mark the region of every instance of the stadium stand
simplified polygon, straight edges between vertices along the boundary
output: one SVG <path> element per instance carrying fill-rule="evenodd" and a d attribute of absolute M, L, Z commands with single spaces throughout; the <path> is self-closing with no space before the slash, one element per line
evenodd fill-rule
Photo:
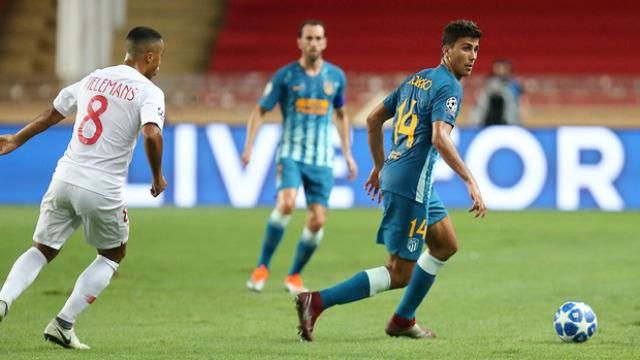
<path fill-rule="evenodd" d="M 601 2 L 565 0 L 555 1 L 553 5 L 535 0 L 520 0 L 516 6 L 507 0 L 466 3 L 462 6 L 452 6 L 450 1 L 438 0 L 426 2 L 419 0 L 407 0 L 400 2 L 377 0 L 362 0 L 348 1 L 332 0 L 312 1 L 284 0 L 269 2 L 258 0 L 229 0 L 224 29 L 214 47 L 209 71 L 271 71 L 297 55 L 292 36 L 296 32 L 298 24 L 310 17 L 321 19 L 327 24 L 329 43 L 327 57 L 348 71 L 370 72 L 413 71 L 438 61 L 440 47 L 438 41 L 442 28 L 448 21 L 458 18 L 474 19 L 483 30 L 486 39 L 481 45 L 483 59 L 509 57 L 522 74 L 625 74 L 635 69 L 636 59 L 621 49 L 627 48 L 628 39 L 640 36 L 640 31 L 635 24 L 640 10 L 640 2 L 624 1 Z M 477 71 L 486 72 L 491 64 L 487 61 L 478 63 Z"/>
<path fill-rule="evenodd" d="M 124 39 L 128 31 L 135 26 L 143 24 L 158 29 L 166 40 L 167 44 L 165 55 L 166 61 L 161 65 L 163 73 L 174 75 L 191 75 L 205 72 L 208 65 L 210 45 L 216 37 L 221 26 L 224 5 L 223 1 L 183 0 L 179 1 L 169 0 L 142 1 L 136 0 L 129 0 L 125 25 L 115 34 L 114 39 Z M 113 63 L 121 62 L 123 56 L 121 42 L 116 41 L 112 57 Z"/>
<path fill-rule="evenodd" d="M 605 3 L 559 0 L 553 6 L 532 0 L 524 0 L 516 6 L 506 0 L 473 3 L 455 7 L 443 0 L 430 1 L 406 0 L 401 3 L 384 1 L 294 0 L 263 1 L 259 0 L 159 1 L 128 0 L 125 25 L 113 35 L 120 40 L 131 27 L 142 24 L 158 28 L 168 42 L 159 76 L 154 80 L 165 90 L 170 121 L 205 123 L 217 121 L 243 124 L 272 73 L 279 67 L 299 57 L 294 36 L 301 21 L 312 16 L 327 23 L 329 44 L 325 57 L 347 70 L 349 112 L 355 122 L 362 121 L 370 106 L 411 72 L 439 62 L 439 37 L 443 25 L 453 18 L 472 18 L 479 23 L 485 34 L 474 76 L 465 80 L 465 95 L 460 124 L 465 125 L 466 115 L 483 84 L 491 63 L 497 57 L 510 57 L 530 97 L 532 113 L 523 123 L 527 126 L 554 126 L 562 124 L 603 124 L 611 126 L 640 126 L 640 76 L 634 65 L 640 54 L 640 48 L 626 44 L 640 35 L 634 22 L 640 12 L 640 2 L 615 0 Z M 55 0 L 0 0 L 0 59 L 0 122 L 24 122 L 31 118 L 34 108 L 46 107 L 62 85 L 54 74 L 57 17 Z M 113 64 L 122 62 L 122 49 L 116 39 L 112 56 Z M 278 112 L 269 114 L 268 121 L 278 121 Z"/>
<path fill-rule="evenodd" d="M 1 18 L 0 27 L 0 73 L 4 79 L 10 79 L 52 74 L 54 69 L 55 54 L 56 20 L 56 0 L 24 0 L 18 1 L 0 0 L 0 14 Z"/>

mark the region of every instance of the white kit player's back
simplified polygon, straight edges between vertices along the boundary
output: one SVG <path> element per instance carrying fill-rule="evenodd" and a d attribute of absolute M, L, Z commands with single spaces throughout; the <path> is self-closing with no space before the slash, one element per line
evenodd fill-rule
<path fill-rule="evenodd" d="M 58 163 L 54 178 L 111 197 L 120 197 L 141 125 L 148 123 L 155 123 L 162 129 L 164 121 L 164 93 L 148 79 L 135 69 L 126 65 L 118 65 L 94 71 L 82 80 L 63 89 L 54 100 L 54 108 L 66 117 L 77 111 L 71 140 L 65 153 Z"/>

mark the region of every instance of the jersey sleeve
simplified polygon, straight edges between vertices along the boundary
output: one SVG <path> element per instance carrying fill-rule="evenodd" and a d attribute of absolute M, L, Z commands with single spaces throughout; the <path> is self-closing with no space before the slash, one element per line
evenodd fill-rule
<path fill-rule="evenodd" d="M 77 108 L 77 96 L 80 85 L 82 81 L 70 85 L 62 89 L 56 97 L 53 102 L 53 106 L 58 112 L 66 117 L 76 112 Z"/>
<path fill-rule="evenodd" d="M 275 73 L 270 82 L 266 85 L 262 96 L 259 101 L 259 105 L 263 108 L 269 111 L 277 104 L 280 99 L 283 92 L 284 84 L 284 70 L 280 70 Z"/>
<path fill-rule="evenodd" d="M 459 113 L 462 96 L 462 92 L 460 87 L 456 87 L 449 84 L 444 84 L 436 93 L 432 103 L 431 122 L 440 121 L 444 121 L 455 127 L 456 119 Z"/>
<path fill-rule="evenodd" d="M 149 88 L 149 92 L 143 102 L 140 113 L 141 126 L 149 123 L 153 123 L 158 125 L 162 130 L 165 119 L 165 104 L 163 91 L 154 86 Z"/>
<path fill-rule="evenodd" d="M 338 109 L 342 108 L 345 104 L 346 88 L 346 77 L 344 73 L 345 72 L 340 71 L 339 73 L 338 80 L 338 88 L 336 92 L 335 96 L 333 100 L 333 104 L 334 108 Z"/>

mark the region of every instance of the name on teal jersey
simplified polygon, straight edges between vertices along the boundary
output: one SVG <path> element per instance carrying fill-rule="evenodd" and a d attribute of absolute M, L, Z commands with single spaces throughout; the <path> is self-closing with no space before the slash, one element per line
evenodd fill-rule
<path fill-rule="evenodd" d="M 408 85 L 411 85 L 419 88 L 423 90 L 428 90 L 431 88 L 432 84 L 432 80 L 428 79 L 429 78 L 424 78 L 416 74 L 408 83 Z"/>

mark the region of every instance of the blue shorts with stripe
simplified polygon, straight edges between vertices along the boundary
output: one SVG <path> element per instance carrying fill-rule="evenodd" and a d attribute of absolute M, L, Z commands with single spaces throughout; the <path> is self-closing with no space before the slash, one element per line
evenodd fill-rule
<path fill-rule="evenodd" d="M 328 208 L 328 201 L 334 183 L 333 170 L 331 167 L 309 165 L 304 163 L 287 158 L 279 159 L 277 166 L 276 185 L 278 191 L 288 188 L 298 189 L 301 184 L 304 189 L 307 204 L 312 204 L 316 203 Z"/>
<path fill-rule="evenodd" d="M 384 192 L 383 197 L 384 212 L 378 232 L 377 239 L 377 244 L 384 244 L 388 252 L 407 260 L 417 260 L 421 253 L 427 234 L 427 227 L 434 224 L 448 215 L 447 211 L 436 192 L 433 189 L 427 205 L 391 192 Z"/>

